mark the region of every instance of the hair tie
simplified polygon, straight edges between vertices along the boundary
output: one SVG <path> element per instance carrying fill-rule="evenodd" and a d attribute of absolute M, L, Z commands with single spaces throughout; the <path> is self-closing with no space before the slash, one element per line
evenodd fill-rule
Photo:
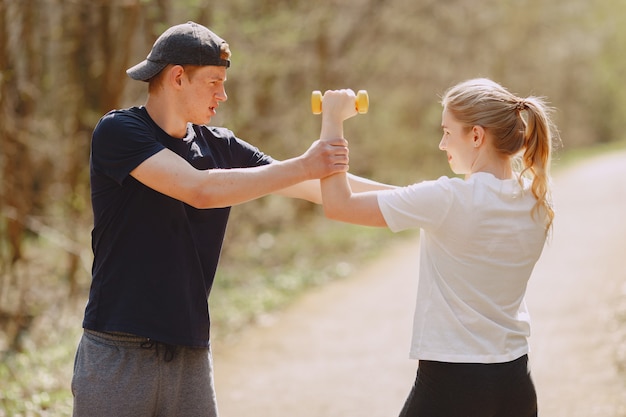
<path fill-rule="evenodd" d="M 520 112 L 527 109 L 527 104 L 525 99 L 519 99 L 515 108 L 516 110 Z"/>

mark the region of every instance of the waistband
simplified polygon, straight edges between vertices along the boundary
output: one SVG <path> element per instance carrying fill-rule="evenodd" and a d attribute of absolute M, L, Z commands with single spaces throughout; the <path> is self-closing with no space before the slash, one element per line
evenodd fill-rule
<path fill-rule="evenodd" d="M 88 329 L 84 329 L 85 336 L 92 339 L 97 339 L 100 343 L 104 343 L 120 347 L 131 348 L 136 348 L 150 350 L 154 349 L 156 356 L 159 357 L 162 350 L 163 352 L 163 359 L 166 363 L 172 361 L 175 357 L 178 346 L 164 343 L 145 337 L 135 335 L 121 332 L 101 332 Z"/>
<path fill-rule="evenodd" d="M 152 340 L 149 338 L 140 336 L 132 334 L 119 332 L 106 332 L 96 331 L 88 329 L 84 329 L 84 333 L 104 341 L 116 342 L 125 343 L 135 344 L 140 343 Z"/>

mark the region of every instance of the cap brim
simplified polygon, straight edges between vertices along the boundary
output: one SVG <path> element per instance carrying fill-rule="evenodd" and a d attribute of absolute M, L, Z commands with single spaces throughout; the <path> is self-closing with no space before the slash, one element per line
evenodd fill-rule
<path fill-rule="evenodd" d="M 138 64 L 126 70 L 127 75 L 135 80 L 145 81 L 149 80 L 158 74 L 168 64 L 164 63 L 157 63 L 153 61 L 145 60 Z"/>

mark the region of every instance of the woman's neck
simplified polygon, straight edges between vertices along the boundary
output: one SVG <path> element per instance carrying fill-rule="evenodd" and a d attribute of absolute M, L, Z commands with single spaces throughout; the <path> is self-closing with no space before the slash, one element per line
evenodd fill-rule
<path fill-rule="evenodd" d="M 483 154 L 485 157 L 481 159 L 481 155 L 475 160 L 470 173 L 466 174 L 465 178 L 469 179 L 472 174 L 479 172 L 483 172 L 492 174 L 495 177 L 501 180 L 513 179 L 513 172 L 510 157 L 494 157 L 493 154 L 490 158 Z"/>

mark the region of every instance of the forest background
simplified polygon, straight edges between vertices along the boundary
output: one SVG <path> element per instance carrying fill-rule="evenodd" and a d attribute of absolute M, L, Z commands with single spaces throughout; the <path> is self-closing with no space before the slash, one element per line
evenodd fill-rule
<path fill-rule="evenodd" d="M 381 181 L 402 185 L 450 173 L 439 149 L 441 107 L 438 99 L 448 86 L 468 78 L 489 76 L 519 95 L 545 95 L 554 107 L 564 146 L 556 152 L 558 166 L 565 149 L 583 149 L 623 140 L 626 89 L 621 86 L 626 72 L 626 2 L 619 0 L 334 0 L 233 0 L 214 2 L 199 0 L 0 0 L 0 345 L 0 416 L 69 416 L 72 402 L 68 383 L 90 280 L 92 214 L 90 209 L 88 164 L 91 132 L 100 117 L 111 109 L 143 104 L 147 85 L 128 79 L 125 69 L 145 58 L 156 37 L 168 26 L 193 20 L 209 27 L 229 42 L 233 55 L 226 86 L 229 98 L 211 123 L 225 126 L 279 160 L 302 153 L 319 134 L 320 118 L 310 113 L 310 91 L 339 88 L 366 89 L 370 97 L 370 112 L 346 122 L 346 134 L 351 143 L 351 172 Z M 215 338 L 225 338 L 291 300 L 305 289 L 346 275 L 355 266 L 375 255 L 392 235 L 387 231 L 341 225 L 324 219 L 320 208 L 308 203 L 269 197 L 234 208 L 211 304 Z"/>

